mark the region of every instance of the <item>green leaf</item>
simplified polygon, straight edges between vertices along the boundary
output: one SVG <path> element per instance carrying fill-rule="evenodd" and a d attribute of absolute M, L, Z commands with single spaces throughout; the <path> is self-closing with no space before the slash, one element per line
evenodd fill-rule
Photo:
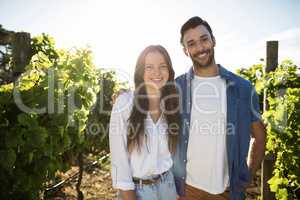
<path fill-rule="evenodd" d="M 9 149 L 5 150 L 0 150 L 0 165 L 8 171 L 12 171 L 13 170 L 13 166 L 16 161 L 17 158 L 16 155 L 15 151 L 12 149 Z"/>
<path fill-rule="evenodd" d="M 18 123 L 19 121 L 20 125 L 27 126 L 25 127 L 37 126 L 38 123 L 37 123 L 35 115 L 32 114 L 22 113 L 20 114 L 19 114 L 17 118 L 18 118 Z"/>

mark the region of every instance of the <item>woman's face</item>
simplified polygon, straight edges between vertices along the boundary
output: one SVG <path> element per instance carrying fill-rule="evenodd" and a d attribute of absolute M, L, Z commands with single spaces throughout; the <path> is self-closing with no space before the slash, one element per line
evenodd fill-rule
<path fill-rule="evenodd" d="M 169 78 L 169 67 L 162 54 L 158 52 L 154 51 L 156 52 L 151 52 L 147 54 L 145 58 L 144 81 L 146 88 L 147 92 L 150 93 L 156 93 L 165 85 Z"/>

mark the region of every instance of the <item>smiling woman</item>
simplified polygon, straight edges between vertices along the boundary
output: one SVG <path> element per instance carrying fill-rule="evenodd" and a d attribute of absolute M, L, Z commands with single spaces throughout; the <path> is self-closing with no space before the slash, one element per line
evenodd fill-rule
<path fill-rule="evenodd" d="M 134 78 L 135 86 L 135 91 L 120 95 L 115 104 L 112 111 L 110 123 L 110 143 L 113 186 L 119 190 L 119 199 L 141 199 L 145 200 L 176 199 L 175 185 L 173 175 L 170 169 L 173 164 L 171 154 L 174 153 L 177 142 L 177 137 L 179 128 L 178 109 L 178 97 L 174 80 L 174 72 L 170 58 L 166 50 L 161 46 L 150 46 L 143 50 L 137 61 Z"/>
<path fill-rule="evenodd" d="M 147 92 L 148 95 L 157 95 L 158 98 L 159 96 L 155 93 L 158 93 L 161 88 L 165 85 L 169 78 L 169 68 L 163 56 L 163 55 L 158 52 L 149 52 L 145 58 L 145 62 L 144 77 L 145 85 Z"/>

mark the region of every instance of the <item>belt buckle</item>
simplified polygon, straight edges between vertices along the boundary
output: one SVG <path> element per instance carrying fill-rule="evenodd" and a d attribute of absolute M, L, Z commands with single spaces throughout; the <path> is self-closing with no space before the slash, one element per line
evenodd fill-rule
<path fill-rule="evenodd" d="M 155 184 L 159 182 L 160 181 L 164 180 L 164 176 L 168 173 L 166 172 L 168 171 L 164 172 L 160 174 L 156 177 L 154 178 L 146 179 L 146 180 L 138 178 L 138 184 L 141 188 L 143 186 L 141 185 L 147 184 L 145 185 L 150 184 Z"/>

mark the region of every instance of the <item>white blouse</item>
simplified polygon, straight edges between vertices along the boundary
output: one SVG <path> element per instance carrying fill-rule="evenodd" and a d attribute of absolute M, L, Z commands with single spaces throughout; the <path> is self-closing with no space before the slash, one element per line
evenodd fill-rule
<path fill-rule="evenodd" d="M 146 178 L 152 175 L 160 174 L 170 169 L 173 163 L 168 147 L 167 130 L 167 124 L 164 117 L 160 117 L 158 121 L 154 123 L 148 112 L 145 122 L 145 132 L 146 136 L 140 151 L 134 149 L 129 155 L 127 148 L 127 134 L 128 120 L 133 104 L 133 92 L 128 92 L 120 95 L 117 99 L 113 107 L 110 120 L 109 136 L 112 171 L 112 180 L 114 188 L 125 190 L 133 190 L 135 187 L 132 179 L 133 177 L 142 178 Z"/>

